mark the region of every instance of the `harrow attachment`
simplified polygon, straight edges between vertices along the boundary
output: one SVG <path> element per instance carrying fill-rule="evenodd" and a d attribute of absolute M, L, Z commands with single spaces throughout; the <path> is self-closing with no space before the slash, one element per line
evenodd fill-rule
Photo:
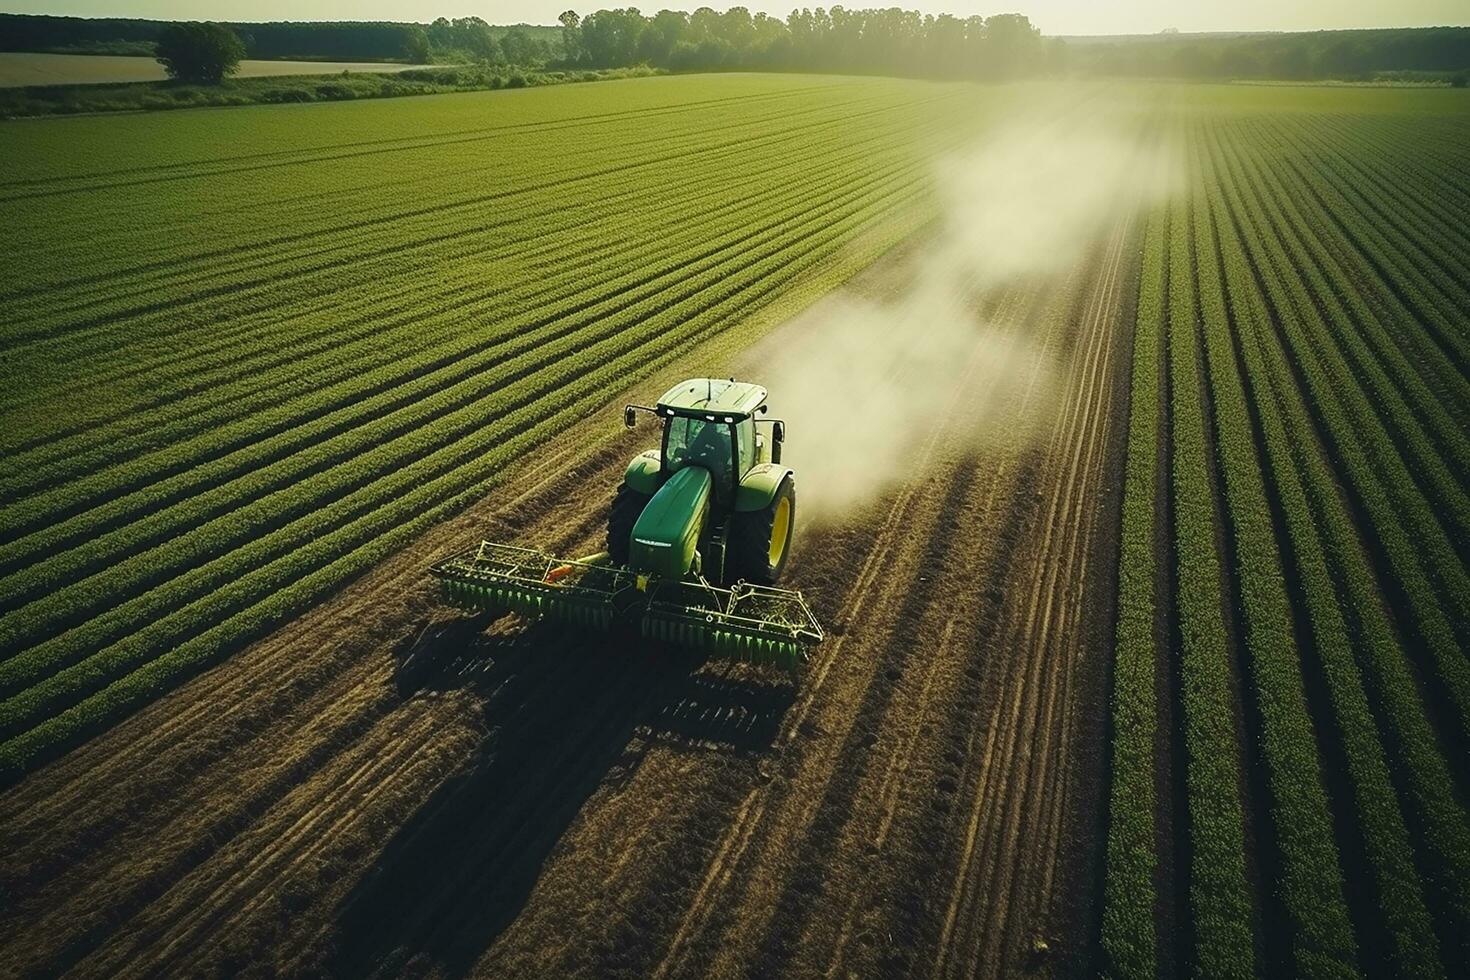
<path fill-rule="evenodd" d="M 571 561 L 560 560 L 536 550 L 484 542 L 476 548 L 440 562 L 431 569 L 449 602 L 462 608 L 499 614 L 511 613 L 606 632 L 622 624 L 633 625 L 648 639 L 704 650 L 714 656 L 794 670 L 806 662 L 811 648 L 823 640 L 822 629 L 800 592 L 739 582 L 727 589 L 703 581 L 652 579 L 611 563 L 606 553 Z"/>

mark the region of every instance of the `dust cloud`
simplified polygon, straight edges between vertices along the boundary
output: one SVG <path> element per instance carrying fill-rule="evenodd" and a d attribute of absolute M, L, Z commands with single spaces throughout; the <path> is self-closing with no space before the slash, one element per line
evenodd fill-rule
<path fill-rule="evenodd" d="M 1145 152 L 1136 127 L 1125 122 L 1077 121 L 1075 111 L 1069 123 L 1001 122 L 982 143 L 937 163 L 933 179 L 940 217 L 936 233 L 863 295 L 850 288 L 825 299 L 776 335 L 760 360 L 774 415 L 787 420 L 786 460 L 796 468 L 804 517 L 821 519 L 867 503 L 921 460 L 925 445 L 950 415 L 963 409 L 963 422 L 941 436 L 951 445 L 957 436 L 975 447 L 1034 438 L 1055 399 L 1060 367 L 1042 355 L 1023 327 L 1002 313 L 985 316 L 981 298 L 1026 277 L 1060 284 L 1124 207 L 1166 194 L 1174 184 L 1158 151 Z"/>

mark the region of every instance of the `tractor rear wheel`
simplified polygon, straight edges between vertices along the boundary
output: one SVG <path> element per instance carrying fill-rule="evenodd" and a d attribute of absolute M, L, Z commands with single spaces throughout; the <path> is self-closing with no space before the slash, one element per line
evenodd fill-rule
<path fill-rule="evenodd" d="M 794 480 L 788 477 L 780 485 L 767 506 L 759 511 L 735 513 L 731 519 L 726 579 L 732 582 L 741 579 L 758 585 L 774 585 L 779 579 L 789 558 L 794 535 L 796 504 Z"/>
<path fill-rule="evenodd" d="M 619 486 L 612 502 L 608 519 L 607 550 L 613 563 L 625 567 L 629 562 L 631 537 L 634 526 L 651 497 L 634 490 L 624 483 Z"/>

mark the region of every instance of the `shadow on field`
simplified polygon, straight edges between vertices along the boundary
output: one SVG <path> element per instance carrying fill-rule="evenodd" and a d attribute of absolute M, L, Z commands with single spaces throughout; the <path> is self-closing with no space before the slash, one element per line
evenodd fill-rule
<path fill-rule="evenodd" d="M 740 668 L 702 665 L 681 652 L 649 645 L 635 637 L 594 637 L 543 624 L 501 633 L 483 615 L 429 627 L 399 658 L 398 681 L 406 696 L 434 697 L 437 691 L 471 690 L 484 697 L 484 740 L 463 772 L 442 784 L 388 840 L 376 868 L 349 894 L 340 911 L 331 973 L 343 976 L 420 974 L 431 970 L 452 976 L 464 975 L 522 910 L 550 855 L 583 806 L 601 786 L 615 793 L 631 780 L 651 744 L 672 744 L 684 750 L 758 754 L 770 750 L 796 689 L 786 680 L 738 676 Z"/>

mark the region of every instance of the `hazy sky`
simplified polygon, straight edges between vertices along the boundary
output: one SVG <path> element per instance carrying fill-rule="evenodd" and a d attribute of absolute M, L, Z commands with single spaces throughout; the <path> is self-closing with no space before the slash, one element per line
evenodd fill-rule
<path fill-rule="evenodd" d="M 855 8 L 897 5 L 933 13 L 948 12 L 963 16 L 1013 11 L 1024 13 L 1047 34 L 1151 33 L 1171 27 L 1186 31 L 1233 30 L 1285 30 L 1470 24 L 1470 3 L 1465 0 L 1202 0 L 1187 4 L 1171 0 L 1139 0 L 1111 5 L 1093 0 L 1000 0 L 998 5 L 979 0 L 848 0 L 847 6 Z M 359 0 L 55 0 L 51 2 L 0 0 L 0 9 L 5 12 L 240 21 L 281 20 L 398 20 L 427 22 L 438 16 L 479 16 L 492 23 L 554 23 L 558 13 L 569 8 L 585 12 L 603 7 L 634 5 L 648 14 L 662 8 L 692 10 L 705 4 L 722 10 L 736 2 L 639 2 L 635 0 Z M 788 0 L 747 0 L 746 7 L 783 17 L 795 7 L 833 4 L 792 2 Z"/>

